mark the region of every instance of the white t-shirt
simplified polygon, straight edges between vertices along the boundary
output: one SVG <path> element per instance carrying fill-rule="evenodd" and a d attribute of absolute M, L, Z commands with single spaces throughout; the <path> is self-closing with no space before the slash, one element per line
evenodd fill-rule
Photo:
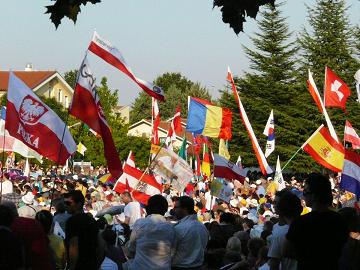
<path fill-rule="evenodd" d="M 206 202 L 206 209 L 208 210 L 212 210 L 213 207 L 216 203 L 216 198 L 218 197 L 212 196 L 211 195 L 210 191 L 209 191 L 207 192 L 206 192 L 204 196 L 205 196 Z"/>
<path fill-rule="evenodd" d="M 289 228 L 289 225 L 286 224 L 281 226 L 277 224 L 275 224 L 273 228 L 272 235 L 268 238 L 270 238 L 270 243 L 269 247 L 268 256 L 270 258 L 276 258 L 281 260 L 280 267 L 280 269 L 285 270 L 296 270 L 297 268 L 297 260 L 282 257 L 282 251 L 284 244 L 285 238 Z"/>
<path fill-rule="evenodd" d="M 125 217 L 129 217 L 130 219 L 129 224 L 131 230 L 133 225 L 137 219 L 141 218 L 141 213 L 140 204 L 137 202 L 131 202 L 127 204 L 124 209 L 124 213 Z"/>
<path fill-rule="evenodd" d="M 206 186 L 206 184 L 202 181 L 201 181 L 197 183 L 198 189 L 201 190 L 205 190 Z"/>
<path fill-rule="evenodd" d="M 13 185 L 11 181 L 9 180 L 5 180 L 4 182 L 3 180 L 2 187 L 2 195 L 10 193 L 13 193 Z"/>

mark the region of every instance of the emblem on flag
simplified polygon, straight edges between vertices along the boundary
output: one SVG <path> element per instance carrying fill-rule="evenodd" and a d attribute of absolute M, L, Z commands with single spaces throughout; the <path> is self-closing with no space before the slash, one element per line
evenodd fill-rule
<path fill-rule="evenodd" d="M 46 108 L 39 102 L 29 95 L 25 96 L 21 103 L 19 111 L 19 115 L 20 119 L 24 124 L 35 125 L 39 120 L 48 110 L 47 108 Z"/>

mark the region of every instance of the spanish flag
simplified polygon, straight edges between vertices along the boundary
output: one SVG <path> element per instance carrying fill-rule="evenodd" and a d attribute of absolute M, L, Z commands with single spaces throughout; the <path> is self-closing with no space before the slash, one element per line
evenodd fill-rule
<path fill-rule="evenodd" d="M 333 171 L 337 172 L 341 172 L 343 167 L 344 160 L 345 150 L 342 144 L 337 142 L 330 134 L 328 129 L 322 125 L 321 125 L 304 144 L 302 147 L 304 151 L 313 157 L 315 161 L 316 161 L 323 166 Z"/>
<path fill-rule="evenodd" d="M 207 142 L 203 144 L 203 159 L 202 163 L 201 168 L 203 175 L 205 175 L 209 177 L 211 175 L 210 166 L 210 160 L 209 151 L 208 147 Z"/>

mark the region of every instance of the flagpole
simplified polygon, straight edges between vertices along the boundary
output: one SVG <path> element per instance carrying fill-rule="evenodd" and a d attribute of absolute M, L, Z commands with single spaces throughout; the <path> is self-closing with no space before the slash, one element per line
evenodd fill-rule
<path fill-rule="evenodd" d="M 301 146 L 293 155 L 282 168 L 281 171 L 281 173 L 294 158 L 298 153 L 299 151 L 303 149 L 303 146 Z"/>

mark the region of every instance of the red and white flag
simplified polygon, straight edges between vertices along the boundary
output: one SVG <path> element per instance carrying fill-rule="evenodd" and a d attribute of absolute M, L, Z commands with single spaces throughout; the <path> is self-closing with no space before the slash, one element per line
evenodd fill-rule
<path fill-rule="evenodd" d="M 153 97 L 162 101 L 164 100 L 164 94 L 163 90 L 159 87 L 149 82 L 143 80 L 135 76 L 130 68 L 125 61 L 123 56 L 120 51 L 109 42 L 103 39 L 95 31 L 92 40 L 88 48 L 88 50 L 98 56 L 111 65 L 118 69 L 124 73 L 144 90 L 148 94 Z"/>
<path fill-rule="evenodd" d="M 61 165 L 65 164 L 67 159 L 76 151 L 77 146 L 68 129 L 58 115 L 42 102 L 38 96 L 18 78 L 10 71 L 7 98 L 7 109 L 5 127 L 8 131 L 10 135 L 21 141 L 29 147 L 45 157 Z"/>
<path fill-rule="evenodd" d="M 352 144 L 352 148 L 356 150 L 356 149 L 360 149 L 360 138 L 353 127 L 352 126 L 348 120 L 346 120 L 345 128 L 344 133 L 344 140 L 351 143 Z"/>
<path fill-rule="evenodd" d="M 130 151 L 128 157 L 126 161 L 126 165 L 127 164 L 132 167 L 136 167 L 135 164 L 135 157 L 132 151 Z M 125 167 L 125 164 L 124 165 Z"/>
<path fill-rule="evenodd" d="M 308 86 L 309 91 L 314 100 L 317 105 L 320 112 L 323 113 L 324 116 L 331 135 L 338 143 L 339 141 L 336 132 L 333 126 L 320 95 L 314 80 L 312 76 L 312 74 L 309 69 L 308 72 L 309 79 L 307 80 Z"/>
<path fill-rule="evenodd" d="M 176 141 L 176 137 L 177 135 L 180 136 L 182 131 L 181 118 L 181 110 L 179 106 L 176 109 L 176 111 L 174 117 L 172 118 L 170 127 L 168 131 L 166 140 L 166 144 L 172 148 L 172 145 L 173 141 Z"/>
<path fill-rule="evenodd" d="M 137 201 L 141 203 L 146 205 L 149 198 L 156 194 L 161 194 L 162 190 L 162 186 L 156 179 L 154 175 L 145 174 L 140 170 L 126 163 L 123 169 L 123 173 L 116 183 L 114 187 L 114 191 L 118 193 L 123 193 L 121 192 L 127 191 L 131 192 L 133 198 Z"/>
<path fill-rule="evenodd" d="M 240 113 L 240 115 L 247 130 L 252 143 L 253 149 L 255 153 L 261 170 L 263 174 L 264 175 L 271 174 L 273 171 L 269 165 L 262 150 L 259 145 L 258 141 L 253 130 L 250 122 L 248 118 L 237 91 L 231 72 L 229 66 L 228 68 L 228 73 L 227 78 L 228 80 L 231 84 L 234 95 L 239 107 Z"/>
<path fill-rule="evenodd" d="M 158 132 L 158 128 L 160 124 L 160 116 L 159 109 L 157 101 L 153 96 L 152 99 L 152 115 L 153 125 L 152 136 L 151 140 L 152 144 L 154 144 L 159 145 L 160 141 L 159 140 Z"/>
<path fill-rule="evenodd" d="M 246 171 L 230 161 L 221 156 L 217 154 L 214 154 L 214 176 L 217 177 L 225 178 L 231 180 L 236 179 L 243 183 L 246 176 Z"/>
<path fill-rule="evenodd" d="M 113 177 L 116 178 L 120 177 L 122 170 L 121 162 L 112 137 L 111 131 L 104 114 L 102 108 L 99 97 L 96 90 L 95 83 L 95 79 L 88 63 L 86 56 L 85 56 L 78 73 L 77 81 L 71 106 L 70 105 L 69 113 L 81 120 L 103 138 L 104 150 L 104 154 L 107 161 L 107 165 L 110 172 Z"/>
<path fill-rule="evenodd" d="M 346 102 L 348 97 L 350 96 L 351 92 L 349 88 L 345 83 L 345 82 L 338 77 L 330 68 L 326 67 L 325 70 L 325 79 L 324 102 L 326 107 L 339 107 L 343 109 L 344 112 L 346 109 Z"/>

